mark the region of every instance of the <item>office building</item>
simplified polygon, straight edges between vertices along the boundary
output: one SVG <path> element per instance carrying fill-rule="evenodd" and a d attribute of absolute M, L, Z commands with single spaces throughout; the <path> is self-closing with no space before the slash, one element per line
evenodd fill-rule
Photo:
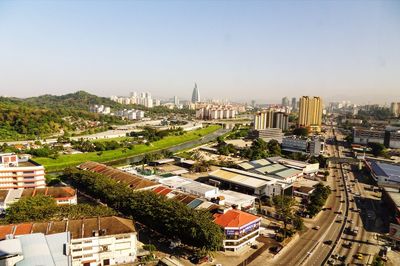
<path fill-rule="evenodd" d="M 39 265 L 68 265 L 77 266 L 86 265 L 90 266 L 94 265 L 99 266 L 125 264 L 125 265 L 135 263 L 137 252 L 137 237 L 133 222 L 132 220 L 114 216 L 107 217 L 88 218 L 77 220 L 69 220 L 31 223 L 4 225 L 0 226 L 0 234 L 1 244 L 8 244 L 3 241 L 9 241 L 18 247 L 18 241 L 21 248 L 17 254 L 21 260 L 15 264 L 18 266 Z"/>
<path fill-rule="evenodd" d="M 45 170 L 43 166 L 29 159 L 25 158 L 19 158 L 16 154 L 10 153 L 2 153 L 0 156 L 0 189 L 6 189 L 29 188 L 44 188 L 46 184 L 45 183 Z"/>
<path fill-rule="evenodd" d="M 236 252 L 240 250 L 246 246 L 250 246 L 256 242 L 256 238 L 260 235 L 260 230 L 261 218 L 257 216 L 238 210 L 233 209 L 221 214 L 218 213 L 214 215 L 214 222 L 221 227 L 224 233 L 223 247 L 225 251 L 231 251 Z"/>
<path fill-rule="evenodd" d="M 201 101 L 200 94 L 199 90 L 196 83 L 195 84 L 192 94 L 192 103 L 196 103 Z"/>
<path fill-rule="evenodd" d="M 319 97 L 315 97 L 303 96 L 300 98 L 299 111 L 299 116 L 298 127 L 305 127 L 310 128 L 311 132 L 320 132 L 321 128 L 322 120 L 322 99 Z"/>
<path fill-rule="evenodd" d="M 317 138 L 300 137 L 296 136 L 288 136 L 283 138 L 282 143 L 282 150 L 288 151 L 291 152 L 295 152 L 308 153 L 315 156 L 320 154 L 323 153 L 324 149 L 324 142 Z"/>

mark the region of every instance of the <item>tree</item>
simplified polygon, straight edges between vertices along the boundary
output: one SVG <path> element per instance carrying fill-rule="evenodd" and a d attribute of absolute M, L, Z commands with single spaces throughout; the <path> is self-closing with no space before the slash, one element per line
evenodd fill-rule
<path fill-rule="evenodd" d="M 294 215 L 293 219 L 292 223 L 293 221 L 293 227 L 298 231 L 302 231 L 304 228 L 304 224 L 303 220 L 300 216 L 296 215 Z"/>
<path fill-rule="evenodd" d="M 371 149 L 372 154 L 375 156 L 382 156 L 384 155 L 386 150 L 384 145 L 379 143 L 370 142 L 369 144 L 368 142 L 368 145 Z"/>
<path fill-rule="evenodd" d="M 273 139 L 269 141 L 267 145 L 268 147 L 269 153 L 272 155 L 281 155 L 281 148 L 279 142 L 276 140 Z"/>
<path fill-rule="evenodd" d="M 284 237 L 286 238 L 287 229 L 287 225 L 290 224 L 290 223 L 294 216 L 293 211 L 294 213 L 294 207 L 296 203 L 295 199 L 293 197 L 280 195 L 281 196 L 275 196 L 273 199 L 273 205 L 275 208 L 277 214 L 282 220 L 284 224 Z"/>
<path fill-rule="evenodd" d="M 307 212 L 308 212 L 310 216 L 314 216 L 319 212 L 320 212 L 328 197 L 331 193 L 331 190 L 329 186 L 325 186 L 321 183 L 318 183 L 315 187 L 315 188 L 313 192 L 310 197 L 309 202 L 307 206 Z"/>
<path fill-rule="evenodd" d="M 305 136 L 305 137 L 309 135 L 309 129 L 304 127 L 297 127 L 299 128 L 295 128 L 293 131 L 293 134 L 297 136 Z"/>
<path fill-rule="evenodd" d="M 181 202 L 173 199 L 169 199 L 162 195 L 156 194 L 152 191 L 133 191 L 127 183 L 119 182 L 97 173 L 73 168 L 65 169 L 63 178 L 68 180 L 72 184 L 79 189 L 89 194 L 93 197 L 100 200 L 109 206 L 127 216 L 130 216 L 138 222 L 142 223 L 156 231 L 161 232 L 168 237 L 180 239 L 182 242 L 195 247 L 202 248 L 210 251 L 217 250 L 221 247 L 223 236 L 222 230 L 213 221 L 212 215 L 207 210 L 195 210 L 190 208 Z"/>
<path fill-rule="evenodd" d="M 42 195 L 36 195 L 38 196 L 23 198 L 16 202 L 12 204 L 7 210 L 5 220 L 10 223 L 17 223 L 29 221 L 47 220 L 54 216 L 57 209 L 57 205 L 55 200 L 51 197 Z"/>

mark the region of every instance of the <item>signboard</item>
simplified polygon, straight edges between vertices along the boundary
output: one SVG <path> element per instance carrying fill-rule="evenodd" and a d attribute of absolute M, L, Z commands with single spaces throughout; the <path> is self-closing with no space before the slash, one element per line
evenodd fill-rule
<path fill-rule="evenodd" d="M 390 223 L 389 232 L 389 237 L 397 241 L 400 241 L 400 225 L 396 224 Z"/>

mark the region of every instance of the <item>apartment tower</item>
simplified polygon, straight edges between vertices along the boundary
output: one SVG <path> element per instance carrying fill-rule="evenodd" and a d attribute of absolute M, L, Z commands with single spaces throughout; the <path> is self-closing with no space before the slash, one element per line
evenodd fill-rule
<path fill-rule="evenodd" d="M 308 127 L 313 132 L 320 132 L 321 128 L 322 118 L 322 99 L 319 97 L 315 97 L 303 96 L 300 98 L 299 111 L 299 115 L 298 126 L 301 127 Z"/>

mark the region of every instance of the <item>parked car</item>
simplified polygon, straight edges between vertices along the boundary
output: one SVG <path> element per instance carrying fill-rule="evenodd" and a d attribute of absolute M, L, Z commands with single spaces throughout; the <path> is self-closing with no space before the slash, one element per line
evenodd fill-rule
<path fill-rule="evenodd" d="M 318 230 L 320 229 L 320 226 L 315 226 L 311 229 Z"/>
<path fill-rule="evenodd" d="M 357 253 L 355 256 L 356 259 L 361 260 L 363 259 L 363 255 L 361 253 Z"/>
<path fill-rule="evenodd" d="M 280 253 L 278 252 L 282 250 L 282 246 L 278 245 L 279 246 L 273 246 L 269 248 L 269 249 L 271 253 L 275 254 Z"/>

